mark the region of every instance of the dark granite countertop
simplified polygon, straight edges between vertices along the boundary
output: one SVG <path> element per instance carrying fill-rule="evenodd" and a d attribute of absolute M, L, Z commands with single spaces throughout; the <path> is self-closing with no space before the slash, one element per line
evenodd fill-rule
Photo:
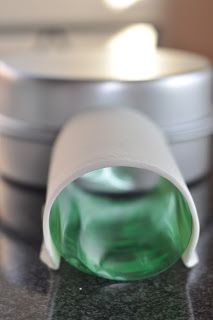
<path fill-rule="evenodd" d="M 153 319 L 164 320 L 198 320 L 213 319 L 213 195 L 212 191 L 213 179 L 209 177 L 195 184 L 190 188 L 198 208 L 201 225 L 201 235 L 198 248 L 200 263 L 194 268 L 190 270 L 186 269 L 181 261 L 164 273 L 149 280 L 138 282 L 123 283 L 114 282 L 85 274 L 73 268 L 64 262 L 61 267 L 60 271 L 53 272 L 40 262 L 38 257 L 41 238 L 41 207 L 44 201 L 44 192 L 29 188 L 19 186 L 5 180 L 0 180 L 0 217 L 1 221 L 0 242 L 0 319 L 5 320 L 15 319 L 20 320 L 67 319 L 78 320 L 123 320 L 127 319 L 136 320 L 149 320 Z"/>

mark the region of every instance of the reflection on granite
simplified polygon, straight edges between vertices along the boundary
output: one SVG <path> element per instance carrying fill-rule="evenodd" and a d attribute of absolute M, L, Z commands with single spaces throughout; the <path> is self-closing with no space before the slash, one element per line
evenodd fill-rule
<path fill-rule="evenodd" d="M 19 237 L 27 242 L 33 242 L 40 241 L 42 235 L 41 224 L 42 219 L 41 217 L 42 207 L 44 203 L 45 199 L 45 193 L 44 191 L 12 183 L 4 179 L 0 179 L 0 217 L 1 225 Z"/>
<path fill-rule="evenodd" d="M 169 270 L 158 276 L 148 280 L 136 282 L 124 283 L 114 282 L 85 274 L 73 268 L 64 262 L 58 272 L 49 271 L 38 259 L 39 249 L 41 238 L 41 209 L 45 193 L 36 190 L 20 187 L 5 181 L 0 181 L 0 217 L 1 221 L 0 244 L 0 319 L 4 320 L 17 319 L 35 320 L 52 319 L 57 320 L 61 319 L 86 320 L 122 320 L 129 319 L 134 320 L 139 319 L 180 320 L 184 319 L 197 320 L 213 319 L 213 214 L 212 183 L 210 179 L 206 179 L 193 186 L 191 190 L 199 211 L 201 226 L 201 235 L 198 248 L 200 259 L 200 264 L 191 270 L 185 269 L 181 261 Z"/>
<path fill-rule="evenodd" d="M 49 290 L 49 271 L 38 260 L 38 250 L 28 245 L 23 243 L 17 239 L 9 237 L 1 232 L 0 237 L 0 319 L 47 319 L 47 310 Z"/>

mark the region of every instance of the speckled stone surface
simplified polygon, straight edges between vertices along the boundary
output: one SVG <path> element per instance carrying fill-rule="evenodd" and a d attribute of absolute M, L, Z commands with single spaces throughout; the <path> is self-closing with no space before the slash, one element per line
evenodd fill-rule
<path fill-rule="evenodd" d="M 213 319 L 213 202 L 212 178 L 208 178 L 192 186 L 191 190 L 198 207 L 201 224 L 201 235 L 198 249 L 200 257 L 200 264 L 191 270 L 186 270 L 181 261 L 168 271 L 152 279 L 140 282 L 120 283 L 106 280 L 85 274 L 73 268 L 64 262 L 59 271 L 55 272 L 50 271 L 40 262 L 38 257 L 41 238 L 41 207 L 44 200 L 44 194 L 40 191 L 22 187 L 3 180 L 0 181 L 0 217 L 1 221 L 0 242 L 0 320 L 41 320 L 46 319 L 63 320 L 123 320 L 127 319 L 136 320 L 174 320 L 208 320 Z"/>

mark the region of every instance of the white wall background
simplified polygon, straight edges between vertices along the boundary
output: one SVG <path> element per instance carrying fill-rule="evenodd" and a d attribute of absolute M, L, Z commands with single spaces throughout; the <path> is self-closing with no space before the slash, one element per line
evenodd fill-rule
<path fill-rule="evenodd" d="M 108 9 L 102 0 L 0 0 L 0 26 L 22 25 L 31 24 L 29 25 L 40 24 L 50 24 L 73 23 L 73 24 L 80 23 L 92 23 L 96 22 L 105 23 L 109 22 L 113 23 L 125 21 L 156 21 L 157 23 L 162 19 L 164 3 L 169 0 L 142 0 L 138 3 L 130 8 L 130 9 L 117 12 Z"/>

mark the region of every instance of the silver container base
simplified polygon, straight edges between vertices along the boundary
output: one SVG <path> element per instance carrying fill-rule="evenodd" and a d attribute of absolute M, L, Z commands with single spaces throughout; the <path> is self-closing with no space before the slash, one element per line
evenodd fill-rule
<path fill-rule="evenodd" d="M 0 163 L 0 169 L 1 175 L 8 177 L 13 180 L 26 184 L 45 187 L 47 182 L 48 170 L 52 146 L 47 144 L 18 139 L 11 137 L 0 135 L 0 148 L 1 152 Z M 187 183 L 190 183 L 201 178 L 209 172 L 210 164 L 211 136 L 205 136 L 203 137 L 186 141 L 178 142 L 171 144 L 171 150 L 184 177 Z"/>

